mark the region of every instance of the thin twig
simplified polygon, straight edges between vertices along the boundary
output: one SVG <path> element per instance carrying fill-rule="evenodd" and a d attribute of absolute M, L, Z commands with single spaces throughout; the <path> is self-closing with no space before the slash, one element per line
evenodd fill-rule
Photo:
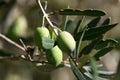
<path fill-rule="evenodd" d="M 36 0 L 37 3 L 42 11 L 44 16 L 50 25 L 55 34 L 58 35 L 58 33 L 53 29 L 56 29 L 60 31 L 62 31 L 60 29 L 53 25 L 49 18 L 48 17 L 48 16 L 44 10 L 44 8 L 43 8 L 41 3 L 40 0 Z"/>
<path fill-rule="evenodd" d="M 44 10 L 44 8 L 43 8 L 41 3 L 40 0 L 36 0 L 36 1 L 41 9 L 45 18 L 46 18 L 51 27 L 54 27 L 54 25 L 53 25 L 48 17 L 48 16 Z"/>
<path fill-rule="evenodd" d="M 42 23 L 42 28 L 44 26 L 45 20 L 45 16 L 43 16 Z M 47 1 L 45 1 L 44 11 L 45 10 L 47 9 Z"/>
<path fill-rule="evenodd" d="M 23 39 L 19 39 L 21 43 L 25 50 L 27 50 L 27 47 L 26 46 L 22 40 Z"/>
<path fill-rule="evenodd" d="M 18 44 L 8 38 L 2 34 L 0 32 L 0 38 L 1 38 L 13 45 L 23 51 L 26 52 L 25 48 L 24 48 Z"/>

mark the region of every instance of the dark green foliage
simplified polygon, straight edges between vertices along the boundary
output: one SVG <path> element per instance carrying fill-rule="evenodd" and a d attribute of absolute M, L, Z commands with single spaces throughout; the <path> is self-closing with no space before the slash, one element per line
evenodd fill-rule
<path fill-rule="evenodd" d="M 117 25 L 117 23 L 115 24 L 107 25 L 93 28 L 86 30 L 83 40 L 91 40 L 98 37 L 99 36 L 105 33 L 110 30 Z M 78 37 L 82 35 L 82 31 L 80 32 L 78 32 L 75 36 L 75 40 L 77 40 L 81 37 Z"/>
<path fill-rule="evenodd" d="M 102 17 L 96 17 L 96 18 L 89 22 L 88 24 L 88 28 L 91 28 L 96 27 L 101 18 Z"/>
<path fill-rule="evenodd" d="M 103 56 L 114 48 L 115 47 L 106 47 L 104 48 L 99 51 L 94 55 L 95 59 L 99 60 L 98 59 Z"/>
<path fill-rule="evenodd" d="M 74 15 L 87 16 L 104 16 L 106 14 L 102 11 L 98 10 L 91 10 L 93 9 L 89 10 L 82 10 L 84 11 L 80 10 L 68 9 L 64 9 L 57 12 L 58 13 L 61 15 Z"/>
<path fill-rule="evenodd" d="M 69 31 L 72 26 L 73 21 L 72 20 L 68 20 L 65 26 L 64 25 L 64 30 L 69 32 L 71 31 Z"/>
<path fill-rule="evenodd" d="M 99 41 L 95 47 L 95 49 L 99 50 L 99 49 L 110 46 L 117 46 L 115 45 L 119 42 L 113 39 L 103 39 Z"/>
<path fill-rule="evenodd" d="M 74 35 L 76 35 L 76 33 L 80 31 L 80 25 L 82 21 L 82 20 L 81 18 L 78 22 L 76 27 L 74 31 Z"/>
<path fill-rule="evenodd" d="M 104 25 L 108 25 L 110 22 L 110 18 L 108 18 L 101 24 Z"/>
<path fill-rule="evenodd" d="M 76 26 L 74 31 L 74 35 L 73 36 L 75 35 L 82 30 L 83 30 L 81 25 L 82 25 L 85 19 L 84 15 L 82 18 L 82 19 L 79 20 Z"/>
<path fill-rule="evenodd" d="M 83 54 L 88 55 L 94 48 L 101 38 L 102 37 L 100 37 L 96 39 L 91 41 L 91 43 L 90 43 L 82 49 L 80 53 L 79 52 L 79 57 Z"/>

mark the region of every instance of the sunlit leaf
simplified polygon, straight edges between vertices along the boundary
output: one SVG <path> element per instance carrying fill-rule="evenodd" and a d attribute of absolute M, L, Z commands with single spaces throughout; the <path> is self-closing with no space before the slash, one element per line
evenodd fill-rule
<path fill-rule="evenodd" d="M 92 78 L 92 74 L 88 73 L 90 72 L 85 72 L 84 74 L 86 79 L 89 80 L 94 80 Z"/>
<path fill-rule="evenodd" d="M 102 71 L 104 70 L 100 70 L 98 71 L 99 75 L 99 76 L 104 77 L 111 77 L 115 75 L 115 72 L 109 71 L 104 71 L 106 70 Z"/>
<path fill-rule="evenodd" d="M 98 69 L 96 61 L 94 58 L 91 58 L 91 69 L 93 74 L 92 75 L 92 79 L 95 80 L 99 80 L 98 77 Z"/>
<path fill-rule="evenodd" d="M 75 76 L 76 76 L 77 80 L 86 80 L 86 79 L 82 73 L 80 71 L 72 60 L 73 59 L 69 59 L 70 61 L 71 67 Z"/>

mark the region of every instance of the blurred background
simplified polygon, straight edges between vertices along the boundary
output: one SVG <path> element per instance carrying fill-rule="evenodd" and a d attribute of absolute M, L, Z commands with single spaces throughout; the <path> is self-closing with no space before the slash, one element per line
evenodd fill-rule
<path fill-rule="evenodd" d="M 43 15 L 35 0 L 0 0 L 0 33 L 1 33 L 7 36 L 11 39 L 19 44 L 20 44 L 20 42 L 18 38 L 22 38 L 24 43 L 27 45 L 34 45 L 33 35 L 34 31 L 35 28 L 42 25 L 42 17 Z M 120 21 L 120 1 L 118 0 L 47 0 L 48 6 L 46 12 L 51 12 L 57 10 L 63 9 L 64 8 L 68 8 L 69 5 L 69 8 L 85 10 L 86 9 L 96 9 L 105 11 L 107 15 L 103 17 L 102 16 L 101 23 L 102 21 L 102 20 L 108 18 L 106 17 L 110 17 L 111 19 L 111 23 L 119 23 Z M 28 62 L 27 65 L 28 67 L 25 66 L 26 64 L 26 62 L 23 61 L 25 64 L 20 64 L 21 60 L 17 62 L 19 64 L 14 64 L 14 60 L 13 59 L 10 63 L 7 61 L 1 61 L 0 59 L 0 80 L 4 80 L 3 77 L 6 75 L 10 78 L 5 78 L 5 80 L 29 80 L 33 80 L 30 75 L 37 74 L 37 71 L 31 69 L 31 66 L 34 66 L 29 63 Z M 110 52 L 107 55 L 103 56 L 101 60 L 103 61 L 107 69 L 111 71 L 116 71 L 116 68 L 118 64 L 120 51 L 119 53 L 119 46 L 118 49 Z M 18 49 L 14 46 L 6 42 L 0 38 L 0 49 L 3 49 L 10 52 L 18 54 L 20 53 L 24 53 L 22 51 Z M 118 25 L 113 29 L 111 30 L 106 34 L 105 35 L 106 38 L 114 38 L 118 40 L 120 40 L 120 25 Z M 53 21 L 57 23 L 59 27 L 61 27 L 60 24 L 62 24 L 62 16 L 55 14 L 57 15 L 53 15 L 50 17 L 51 21 Z M 68 17 L 72 20 L 78 21 L 77 20 L 81 17 L 76 16 L 72 16 Z M 12 74 L 9 75 L 9 73 L 11 73 L 16 74 L 16 77 L 14 79 L 12 78 L 11 77 Z M 20 26 L 20 28 L 18 27 L 14 29 L 16 30 L 11 30 L 12 26 L 16 26 L 14 25 Z M 16 66 L 16 68 L 15 72 L 14 69 L 10 66 Z M 22 74 L 19 76 L 16 73 L 16 70 L 17 70 L 19 74 Z M 45 0 L 41 0 L 43 3 L 42 2 L 43 6 L 45 4 L 43 1 Z M 67 78 L 63 80 L 70 80 L 70 78 Z M 12 32 L 18 34 L 16 35 L 12 34 Z M 27 74 L 25 79 L 21 77 L 25 77 L 25 74 Z M 48 78 L 44 79 L 41 80 L 49 80 L 49 78 L 47 79 Z M 18 68 L 21 68 L 21 70 L 18 71 Z M 69 73 L 72 73 L 68 76 L 73 75 L 72 72 Z M 51 80 L 58 80 L 56 79 L 52 79 L 51 77 Z M 9 66 L 11 70 L 9 72 Z M 25 73 L 21 72 L 22 71 L 26 72 Z M 71 77 L 71 80 L 74 78 L 74 75 L 72 79 Z M 64 68 L 65 67 L 61 68 L 64 69 Z M 27 71 L 24 71 L 25 69 Z M 39 80 L 39 79 L 40 78 L 36 79 Z M 70 71 L 65 71 L 68 72 Z M 63 74 L 62 71 L 61 73 Z M 40 75 L 35 75 L 38 76 Z M 22 68 L 20 67 L 24 67 Z M 38 73 L 40 73 L 39 71 Z M 3 75 L 4 73 L 4 76 Z"/>

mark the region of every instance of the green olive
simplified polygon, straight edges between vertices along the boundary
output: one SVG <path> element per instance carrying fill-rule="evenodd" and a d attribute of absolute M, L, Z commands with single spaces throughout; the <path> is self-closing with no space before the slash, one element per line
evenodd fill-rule
<path fill-rule="evenodd" d="M 50 36 L 52 40 L 56 40 L 57 37 L 55 33 L 54 32 L 58 33 L 58 30 L 56 29 L 52 29 L 49 27 L 48 29 L 50 33 Z M 53 30 L 54 30 L 54 31 L 53 32 Z"/>
<path fill-rule="evenodd" d="M 43 27 L 40 27 L 36 28 L 36 29 L 34 33 L 34 40 L 36 45 L 40 48 L 42 48 L 42 38 L 45 37 L 49 37 L 50 35 L 49 30 L 47 28 Z"/>
<path fill-rule="evenodd" d="M 69 53 L 73 51 L 75 49 L 76 43 L 73 37 L 69 32 L 63 31 L 61 32 L 60 32 L 57 38 L 57 44 L 61 50 L 67 53 Z"/>
<path fill-rule="evenodd" d="M 57 45 L 56 46 L 48 50 L 46 50 L 46 55 L 48 62 L 54 65 L 55 66 L 57 66 L 61 64 L 63 57 L 62 52 Z"/>
<path fill-rule="evenodd" d="M 26 32 L 28 28 L 27 23 L 27 21 L 25 17 L 23 16 L 19 16 L 19 17 L 14 20 L 16 21 L 13 21 L 13 22 L 9 28 L 7 34 L 6 35 L 10 38 L 14 40 L 16 40 L 22 37 L 22 38 L 25 37 L 26 37 Z"/>

